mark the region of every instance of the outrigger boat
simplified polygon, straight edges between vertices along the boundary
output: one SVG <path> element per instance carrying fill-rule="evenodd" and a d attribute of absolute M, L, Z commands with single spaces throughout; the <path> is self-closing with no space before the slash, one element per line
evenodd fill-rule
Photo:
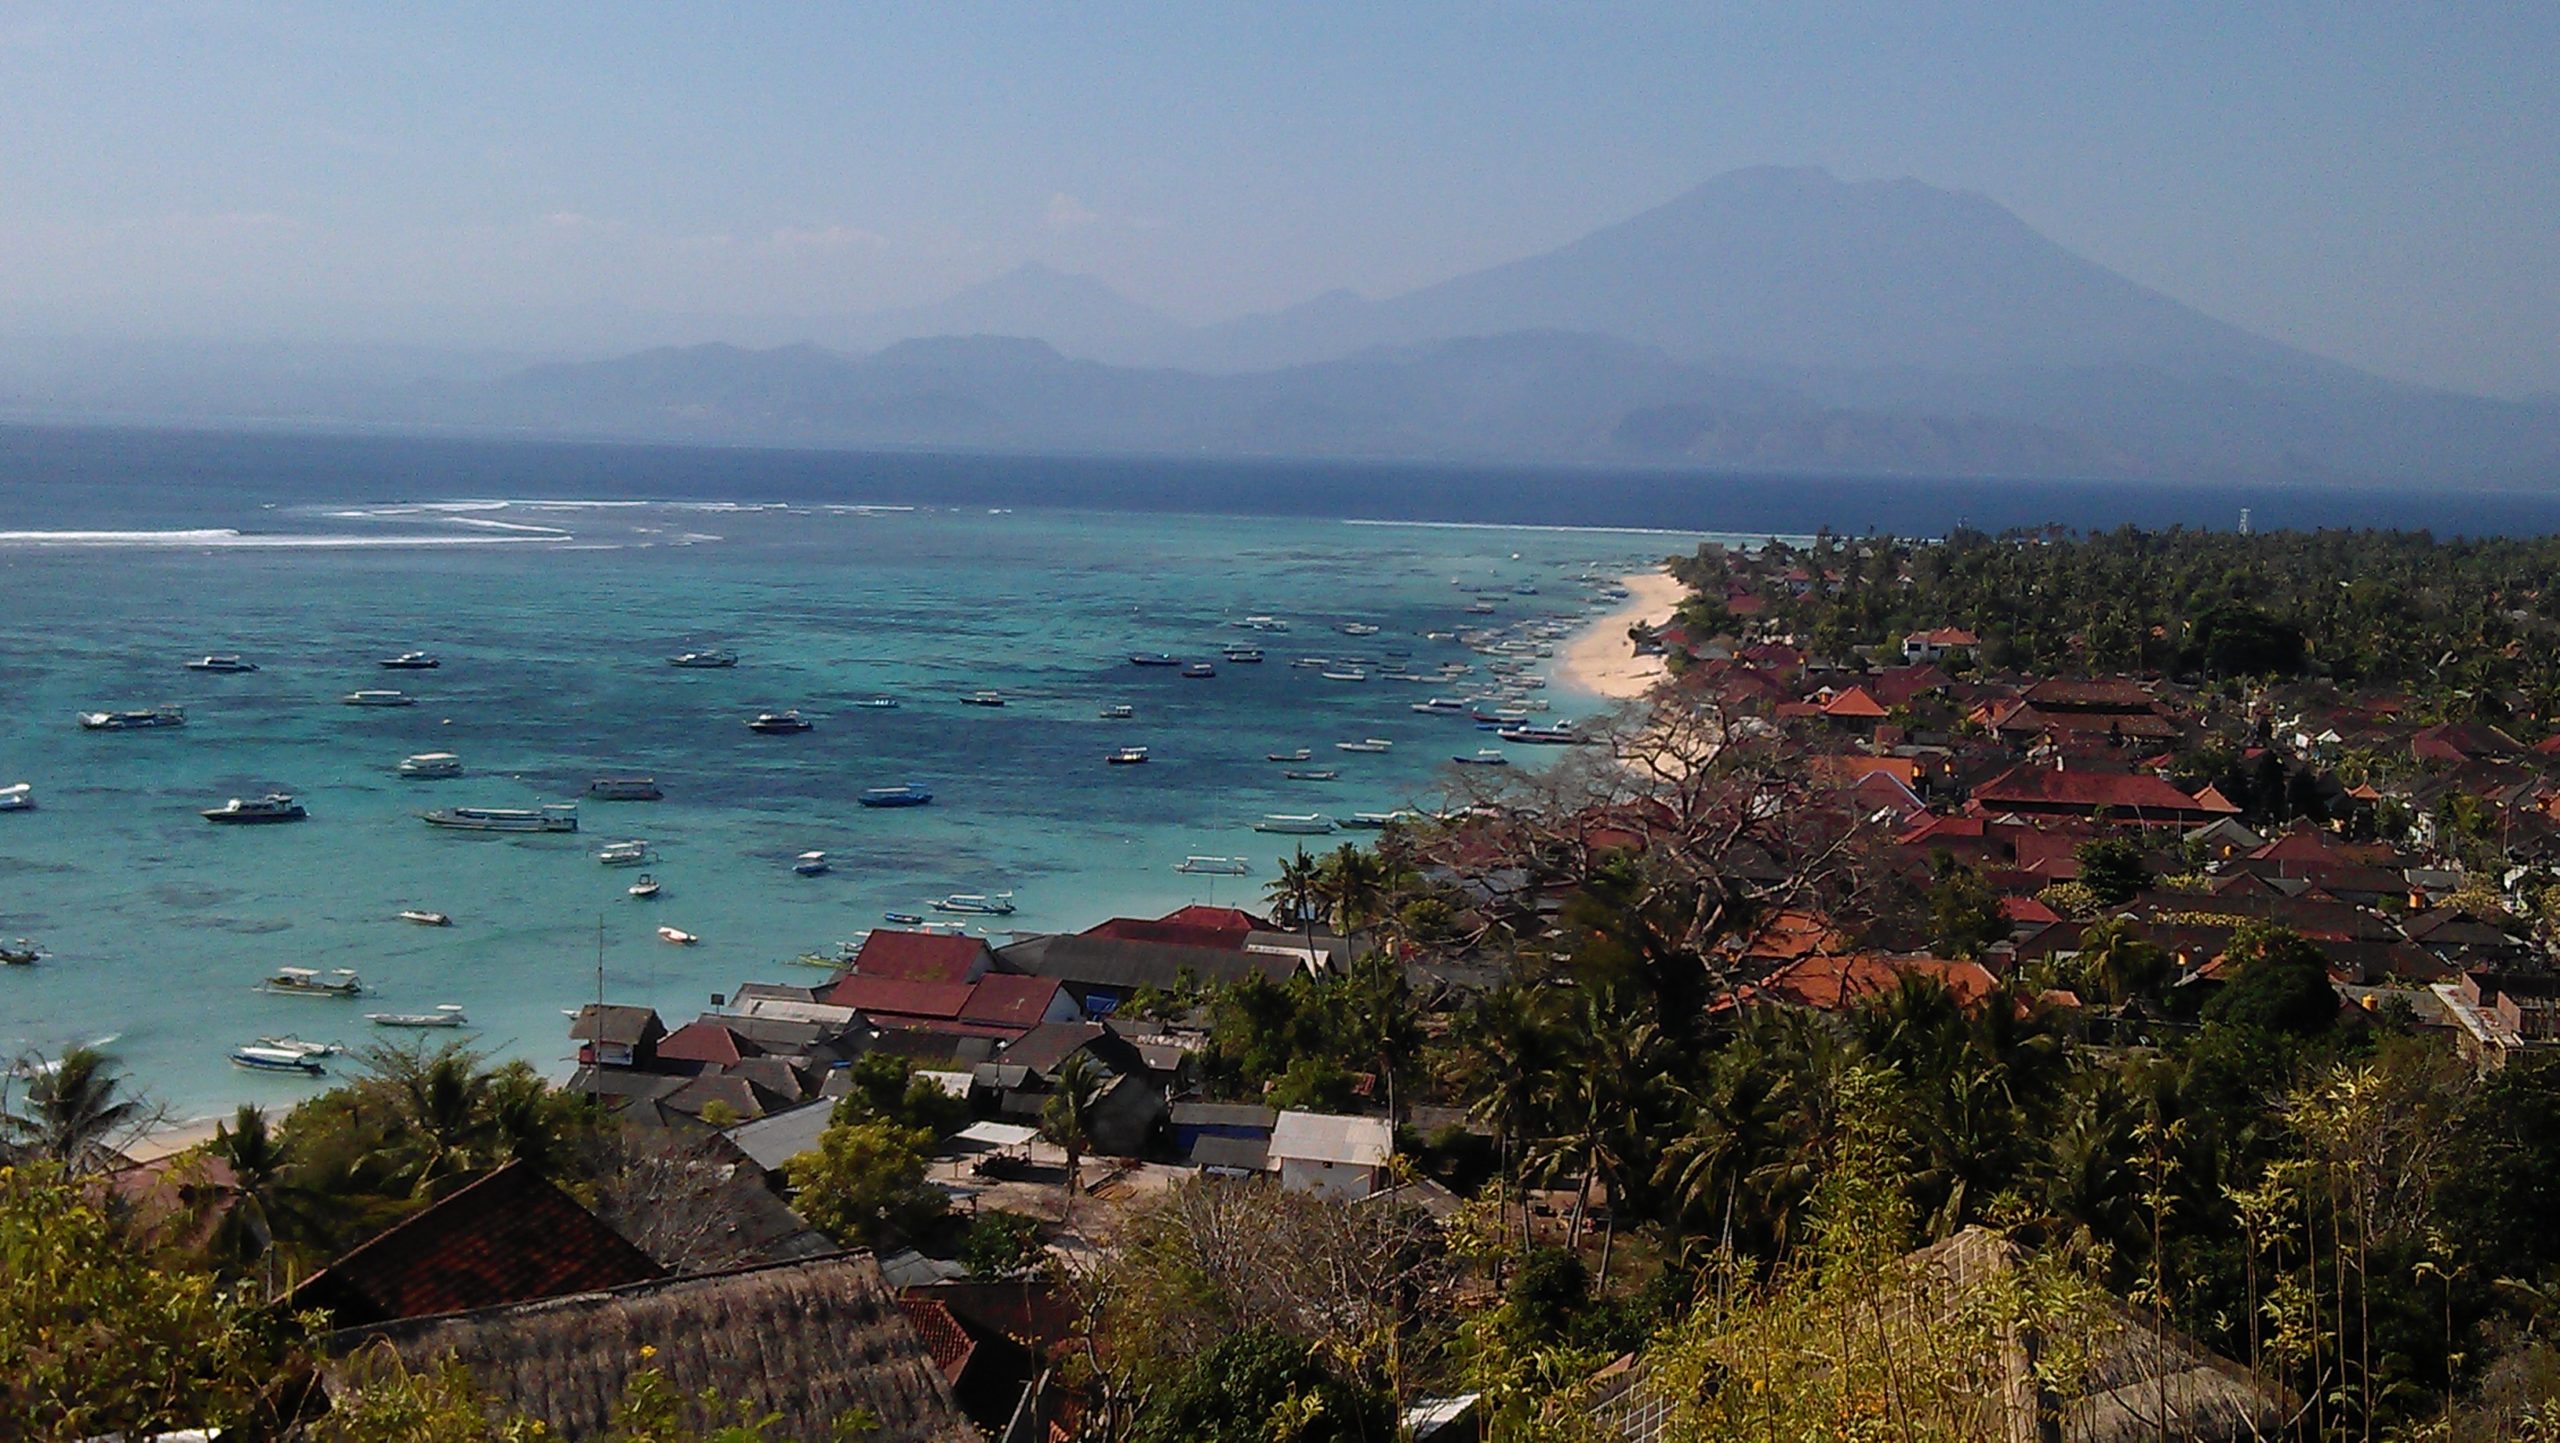
<path fill-rule="evenodd" d="M 1384 753 L 1392 750 L 1393 744 L 1390 740 L 1372 737 L 1357 741 L 1336 742 L 1335 750 L 1350 753 Z"/>
<path fill-rule="evenodd" d="M 30 939 L 22 937 L 0 945 L 0 965 L 15 966 L 29 966 L 41 961 L 44 955 Z"/>
<path fill-rule="evenodd" d="M 688 651 L 668 658 L 667 664 L 672 667 L 694 669 L 723 669 L 736 667 L 739 658 L 734 652 L 722 649 Z"/>
<path fill-rule="evenodd" d="M 452 918 L 444 912 L 421 909 L 407 909 L 397 913 L 398 919 L 420 925 L 435 927 L 446 927 L 452 925 Z"/>
<path fill-rule="evenodd" d="M 262 1048 L 295 1054 L 303 1057 L 316 1059 L 336 1056 L 343 1051 L 342 1045 L 335 1043 L 305 1041 L 291 1034 L 278 1036 L 262 1036 L 256 1039 L 256 1045 Z"/>
<path fill-rule="evenodd" d="M 257 665 L 236 654 L 211 654 L 185 663 L 186 669 L 200 672 L 234 674 L 255 672 L 259 670 Z"/>
<path fill-rule="evenodd" d="M 921 914 L 893 911 L 883 912 L 884 921 L 904 926 L 923 926 L 926 920 Z"/>
<path fill-rule="evenodd" d="M 1239 857 L 1192 855 L 1175 865 L 1173 869 L 1179 873 L 1202 875 L 1243 876 L 1251 874 L 1251 865 L 1247 858 Z"/>
<path fill-rule="evenodd" d="M 1335 823 L 1320 814 L 1267 814 L 1252 825 L 1257 832 L 1311 835 L 1329 833 L 1335 830 Z"/>
<path fill-rule="evenodd" d="M 1408 809 L 1385 812 L 1355 812 L 1346 818 L 1339 819 L 1338 824 L 1347 829 L 1378 830 L 1392 824 L 1413 822 L 1421 820 L 1421 813 Z"/>
<path fill-rule="evenodd" d="M 31 783 L 21 782 L 0 787 L 0 812 L 31 810 L 34 806 L 34 797 Z"/>
<path fill-rule="evenodd" d="M 1337 780 L 1340 774 L 1338 770 L 1328 769 L 1291 769 L 1283 773 L 1284 779 L 1302 781 L 1330 781 Z"/>
<path fill-rule="evenodd" d="M 1005 699 L 999 692 L 983 689 L 960 698 L 962 705 L 995 708 L 1001 708 L 1006 704 Z"/>
<path fill-rule="evenodd" d="M 315 1077 L 325 1075 L 325 1067 L 312 1056 L 288 1049 L 247 1045 L 233 1049 L 228 1058 L 231 1064 L 244 1070 L 278 1073 L 294 1073 Z"/>
<path fill-rule="evenodd" d="M 827 854 L 819 849 L 801 853 L 793 862 L 792 869 L 798 876 L 817 876 L 827 873 L 830 869 Z"/>
<path fill-rule="evenodd" d="M 795 709 L 778 712 L 762 713 L 745 723 L 750 730 L 765 735 L 778 735 L 804 733 L 813 730 L 813 724 Z"/>
<path fill-rule="evenodd" d="M 412 651 L 402 653 L 396 656 L 379 660 L 377 664 L 381 669 L 398 670 L 426 670 L 439 668 L 441 664 L 439 659 L 428 653 Z"/>
<path fill-rule="evenodd" d="M 1100 719 L 1111 720 L 1123 720 L 1135 718 L 1134 707 L 1126 703 L 1107 705 L 1100 710 Z"/>
<path fill-rule="evenodd" d="M 932 908 L 938 911 L 979 915 L 1012 915 L 1016 910 L 1010 892 L 995 894 L 953 894 L 931 903 Z"/>
<path fill-rule="evenodd" d="M 1106 757 L 1107 764 L 1114 766 L 1144 764 L 1149 760 L 1149 749 L 1143 746 L 1131 746 L 1118 749 Z"/>
<path fill-rule="evenodd" d="M 448 829 L 526 833 L 576 832 L 579 828 L 575 804 L 550 804 L 537 809 L 465 807 L 461 806 L 431 810 L 421 814 L 421 819 L 432 825 Z"/>
<path fill-rule="evenodd" d="M 597 859 L 602 865 L 611 866 L 644 865 L 652 858 L 648 841 L 635 839 L 610 843 L 597 852 Z"/>
<path fill-rule="evenodd" d="M 392 689 L 361 689 L 342 696 L 343 704 L 359 707 L 389 708 L 406 707 L 416 704 L 416 699 L 404 692 Z"/>
<path fill-rule="evenodd" d="M 221 807 L 202 809 L 200 813 L 209 823 L 236 825 L 288 823 L 307 819 L 307 810 L 290 794 L 276 793 L 253 799 L 233 798 Z"/>
<path fill-rule="evenodd" d="M 858 805 L 871 808 L 899 808 L 926 805 L 932 801 L 932 793 L 918 783 L 910 782 L 898 786 L 867 789 L 857 796 Z"/>
<path fill-rule="evenodd" d="M 459 777 L 463 774 L 463 766 L 458 755 L 446 752 L 433 752 L 413 755 L 403 759 L 398 766 L 399 776 L 410 779 L 439 779 Z"/>
<path fill-rule="evenodd" d="M 1313 752 L 1307 748 L 1301 748 L 1291 752 L 1274 752 L 1266 754 L 1266 760 L 1273 762 L 1304 762 L 1312 759 Z"/>
<path fill-rule="evenodd" d="M 344 968 L 334 969 L 324 976 L 317 969 L 284 965 L 262 983 L 259 990 L 276 995 L 334 998 L 351 998 L 361 995 L 365 990 L 356 971 Z"/>
<path fill-rule="evenodd" d="M 115 731 L 178 727 L 185 725 L 185 714 L 181 707 L 172 704 L 141 710 L 86 712 L 77 716 L 83 730 Z"/>

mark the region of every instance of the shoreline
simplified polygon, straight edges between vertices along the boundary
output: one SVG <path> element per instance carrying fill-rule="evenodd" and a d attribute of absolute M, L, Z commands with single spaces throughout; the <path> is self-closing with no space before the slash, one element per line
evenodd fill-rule
<path fill-rule="evenodd" d="M 1560 649 L 1552 674 L 1555 683 L 1585 695 L 1615 702 L 1639 699 L 1667 674 L 1667 665 L 1660 655 L 1636 656 L 1626 634 L 1630 625 L 1666 620 L 1687 595 L 1685 586 L 1659 567 L 1620 578 L 1631 593 L 1629 602 L 1587 623 Z"/>

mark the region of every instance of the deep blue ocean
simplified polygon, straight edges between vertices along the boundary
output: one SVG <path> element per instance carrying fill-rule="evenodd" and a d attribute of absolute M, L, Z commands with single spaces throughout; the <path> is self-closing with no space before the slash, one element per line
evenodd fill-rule
<path fill-rule="evenodd" d="M 686 1017 L 741 980 L 823 976 L 789 963 L 949 892 L 1014 892 L 1020 912 L 993 925 L 1055 931 L 1197 901 L 1257 900 L 1292 840 L 1250 830 L 1259 815 L 1433 805 L 1448 758 L 1491 739 L 1410 704 L 1463 686 L 1393 682 L 1382 669 L 1485 659 L 1438 635 L 1462 628 L 1563 629 L 1601 613 L 1595 587 L 1701 538 L 2044 524 L 2255 525 L 2427 526 L 2446 533 L 2560 528 L 2560 504 L 2542 496 L 1749 477 L 1306 464 L 800 453 L 475 440 L 0 427 L 0 784 L 31 782 L 38 808 L 0 816 L 0 938 L 33 937 L 50 960 L 0 972 L 0 1051 L 45 1053 L 102 1037 L 154 1095 L 193 1115 L 242 1099 L 286 1103 L 311 1085 L 228 1069 L 227 1049 L 267 1032 L 366 1041 L 362 1011 L 465 1007 L 474 1044 L 562 1070 L 567 1010 L 595 993 L 600 929 L 607 992 Z M 418 822 L 423 807 L 581 801 L 579 835 L 458 836 Z M 362 1004 L 265 995 L 255 984 L 278 965 L 356 968 L 377 992 Z M 273 789 L 301 796 L 312 819 L 280 828 L 211 827 L 197 809 Z M 1198 681 L 1128 662 L 1140 650 L 1211 660 L 1229 643 L 1260 642 L 1270 659 Z M 121 735 L 80 731 L 77 711 L 182 703 L 187 727 Z M 662 896 L 636 903 L 595 849 L 625 837 L 652 843 Z M 667 790 L 655 804 L 581 800 L 591 777 L 642 772 Z M 930 808 L 866 811 L 855 793 L 914 779 L 936 792 Z M 401 756 L 454 751 L 467 775 L 429 783 L 397 777 Z M 1255 873 L 1239 880 L 1174 872 L 1187 854 L 1246 855 Z M 1265 754 L 1302 746 L 1341 779 L 1291 783 Z M 754 736 L 744 720 L 786 706 L 817 720 L 807 736 Z M 1373 680 L 1329 683 L 1296 656 L 1366 657 Z M 671 670 L 668 654 L 711 646 L 741 653 L 734 671 Z M 369 711 L 338 698 L 382 685 L 411 690 L 418 706 Z M 256 674 L 196 674 L 181 664 L 211 651 L 249 655 Z M 374 659 L 414 648 L 441 656 L 437 672 L 387 673 Z M 451 913 L 449 929 L 395 921 L 411 906 Z M 794 876 L 793 856 L 827 851 L 827 876 Z M 1336 753 L 1335 741 L 1391 739 L 1389 754 Z M 1102 764 L 1121 745 L 1149 747 L 1145 767 Z M 1240 630 L 1249 614 L 1285 619 L 1287 634 Z M 1000 710 L 958 704 L 981 687 L 1007 696 Z M 700 935 L 689 949 L 656 940 L 662 923 Z M 1595 705 L 1550 688 L 1556 716 Z"/>

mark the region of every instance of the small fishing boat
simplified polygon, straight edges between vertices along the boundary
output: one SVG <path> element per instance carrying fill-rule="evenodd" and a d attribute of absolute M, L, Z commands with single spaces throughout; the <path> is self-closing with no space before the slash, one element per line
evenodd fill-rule
<path fill-rule="evenodd" d="M 639 838 L 608 843 L 595 854 L 600 864 L 608 866 L 628 866 L 646 864 L 652 857 L 650 843 Z"/>
<path fill-rule="evenodd" d="M 1292 660 L 1291 664 L 1292 668 L 1309 669 L 1316 669 L 1332 666 L 1332 660 L 1326 657 L 1302 656 Z"/>
<path fill-rule="evenodd" d="M 458 1004 L 440 1004 L 430 1013 L 366 1013 L 366 1020 L 378 1027 L 419 1029 L 428 1028 L 459 1028 L 468 1022 L 463 1010 Z"/>
<path fill-rule="evenodd" d="M 1335 746 L 1336 750 L 1349 753 L 1384 753 L 1392 750 L 1393 743 L 1386 739 L 1372 737 L 1357 741 L 1336 742 Z"/>
<path fill-rule="evenodd" d="M 960 699 L 962 705 L 996 708 L 1003 707 L 1006 703 L 1001 693 L 991 690 L 982 690 L 966 695 Z"/>
<path fill-rule="evenodd" d="M 236 654 L 210 654 L 184 664 L 187 670 L 202 672 L 233 674 L 255 672 L 259 670 L 257 665 Z"/>
<path fill-rule="evenodd" d="M 803 876 L 818 876 L 826 873 L 831 869 L 826 852 L 819 850 L 811 850 L 799 854 L 792 864 L 793 873 Z"/>
<path fill-rule="evenodd" d="M 286 1034 L 279 1036 L 262 1036 L 256 1039 L 256 1046 L 315 1059 L 339 1055 L 344 1050 L 338 1043 L 305 1041 L 292 1034 Z"/>
<path fill-rule="evenodd" d="M 1350 622 L 1339 625 L 1338 630 L 1346 636 L 1361 637 L 1377 635 L 1381 628 L 1372 624 L 1356 622 Z"/>
<path fill-rule="evenodd" d="M 1335 825 L 1330 819 L 1319 814 L 1267 814 L 1253 824 L 1253 829 L 1259 832 L 1286 834 L 1305 834 L 1309 835 L 1329 833 L 1335 830 Z"/>
<path fill-rule="evenodd" d="M 890 923 L 905 926 L 920 926 L 926 924 L 923 915 L 905 912 L 889 911 L 883 913 L 884 920 Z"/>
<path fill-rule="evenodd" d="M 917 783 L 909 782 L 898 786 L 867 789 L 856 797 L 859 805 L 871 808 L 896 808 L 920 806 L 931 802 L 933 793 Z"/>
<path fill-rule="evenodd" d="M 407 707 L 415 704 L 417 699 L 404 692 L 393 689 L 361 689 L 347 694 L 341 698 L 343 704 L 358 707 L 387 708 Z"/>
<path fill-rule="evenodd" d="M 1133 653 L 1128 660 L 1134 665 L 1145 667 L 1172 667 L 1180 664 L 1177 658 L 1168 653 Z"/>
<path fill-rule="evenodd" d="M 1265 659 L 1263 651 L 1259 648 L 1246 646 L 1229 646 L 1222 650 L 1223 658 L 1231 664 L 1262 664 Z"/>
<path fill-rule="evenodd" d="M 1470 604 L 1466 609 L 1469 614 L 1488 615 L 1494 614 L 1497 609 L 1494 604 L 1488 601 L 1479 601 Z"/>
<path fill-rule="evenodd" d="M 444 912 L 423 909 L 405 909 L 396 914 L 398 919 L 422 926 L 445 927 L 452 925 L 452 918 Z"/>
<path fill-rule="evenodd" d="M 293 1073 L 315 1077 L 325 1075 L 325 1068 L 316 1058 L 292 1050 L 254 1045 L 245 1045 L 233 1049 L 227 1058 L 231 1064 L 244 1070 L 274 1073 Z"/>
<path fill-rule="evenodd" d="M 1504 766 L 1509 765 L 1509 757 L 1497 749 L 1484 748 L 1471 755 L 1457 755 L 1452 757 L 1452 762 L 1461 765 Z"/>
<path fill-rule="evenodd" d="M 900 702 L 892 697 L 876 696 L 855 701 L 851 705 L 860 709 L 886 710 L 899 708 Z"/>
<path fill-rule="evenodd" d="M 1134 707 L 1126 703 L 1108 705 L 1102 708 L 1099 715 L 1104 720 L 1122 720 L 1133 719 L 1135 715 Z"/>
<path fill-rule="evenodd" d="M 1107 764 L 1117 766 L 1145 764 L 1149 759 L 1149 749 L 1143 746 L 1121 747 L 1106 757 Z"/>
<path fill-rule="evenodd" d="M 736 653 L 723 649 L 689 651 L 667 658 L 667 664 L 672 667 L 691 669 L 724 669 L 736 667 L 739 659 Z"/>
<path fill-rule="evenodd" d="M 458 755 L 446 752 L 433 752 L 406 757 L 399 763 L 398 774 L 405 779 L 442 779 L 458 777 L 463 774 L 463 766 Z"/>
<path fill-rule="evenodd" d="M 201 810 L 199 814 L 212 823 L 230 825 L 247 825 L 297 822 L 307 819 L 307 810 L 290 794 L 277 793 L 258 798 L 232 798 L 223 806 Z"/>
<path fill-rule="evenodd" d="M 1468 703 L 1460 699 L 1444 697 L 1434 697 L 1422 702 L 1411 704 L 1410 709 L 1416 713 L 1447 715 L 1465 715 L 1469 710 Z"/>
<path fill-rule="evenodd" d="M 575 804 L 549 804 L 537 809 L 468 807 L 461 806 L 431 810 L 420 815 L 429 825 L 458 830 L 527 833 L 577 832 L 578 820 Z"/>
<path fill-rule="evenodd" d="M 1191 855 L 1172 868 L 1179 873 L 1202 875 L 1245 876 L 1251 873 L 1251 863 L 1244 857 Z"/>
<path fill-rule="evenodd" d="M 439 668 L 441 664 L 439 659 L 428 653 L 411 650 L 389 658 L 380 659 L 377 664 L 381 669 L 396 670 L 430 670 Z"/>
<path fill-rule="evenodd" d="M 1407 809 L 1385 812 L 1353 812 L 1348 818 L 1339 819 L 1339 825 L 1348 829 L 1378 830 L 1392 824 L 1413 822 L 1421 819 L 1421 813 Z"/>
<path fill-rule="evenodd" d="M 30 939 L 22 937 L 0 944 L 0 965 L 15 966 L 29 966 L 41 961 L 44 955 Z"/>
<path fill-rule="evenodd" d="M 699 940 L 698 936 L 671 926 L 661 926 L 656 929 L 656 934 L 660 939 L 673 945 L 688 946 L 696 944 Z"/>
<path fill-rule="evenodd" d="M 628 896 L 638 900 L 646 900 L 656 897 L 661 892 L 661 885 L 652 875 L 643 873 L 626 889 Z"/>
<path fill-rule="evenodd" d="M 1217 673 L 1214 665 L 1207 662 L 1199 662 L 1184 667 L 1181 673 L 1183 677 L 1191 679 L 1202 679 L 1215 677 Z"/>
<path fill-rule="evenodd" d="M 600 776 L 591 781 L 588 791 L 590 797 L 601 800 L 626 801 L 655 801 L 663 799 L 664 793 L 652 776 Z"/>
<path fill-rule="evenodd" d="M 80 713 L 77 720 L 83 729 L 102 731 L 120 731 L 178 727 L 186 724 L 183 708 L 173 704 L 164 705 L 144 710 L 104 711 Z"/>
<path fill-rule="evenodd" d="M 0 812 L 20 811 L 34 809 L 34 799 L 31 783 L 21 782 L 0 788 Z"/>
<path fill-rule="evenodd" d="M 932 908 L 937 911 L 979 915 L 1012 915 L 1016 910 L 1010 891 L 996 894 L 952 894 L 931 903 Z"/>
<path fill-rule="evenodd" d="M 262 983 L 259 990 L 278 995 L 336 998 L 351 998 L 362 994 L 365 990 L 356 972 L 346 968 L 334 969 L 325 975 L 313 968 L 282 966 Z"/>
<path fill-rule="evenodd" d="M 1340 773 L 1335 769 L 1291 769 L 1283 773 L 1284 779 L 1302 781 L 1329 781 L 1338 780 Z"/>
<path fill-rule="evenodd" d="M 1313 753 L 1309 748 L 1301 748 L 1290 752 L 1274 752 L 1266 754 L 1266 760 L 1273 762 L 1302 762 L 1311 760 Z"/>
<path fill-rule="evenodd" d="M 762 713 L 745 723 L 749 730 L 764 735 L 778 735 L 804 733 L 813 730 L 813 724 L 795 709 Z"/>
<path fill-rule="evenodd" d="M 1568 725 L 1562 723 L 1543 726 L 1525 722 L 1499 730 L 1498 735 L 1506 742 L 1552 745 L 1581 745 L 1592 739 L 1578 733 Z"/>
<path fill-rule="evenodd" d="M 1328 668 L 1319 673 L 1323 678 L 1330 681 L 1364 683 L 1370 679 L 1366 670 L 1356 667 Z"/>

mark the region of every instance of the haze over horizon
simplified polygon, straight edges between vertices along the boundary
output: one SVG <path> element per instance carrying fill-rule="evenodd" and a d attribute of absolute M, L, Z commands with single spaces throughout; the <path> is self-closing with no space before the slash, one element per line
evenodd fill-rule
<path fill-rule="evenodd" d="M 1156 5 L 677 14 L 471 6 L 414 14 L 319 4 L 29 5 L 1 21 L 0 266 L 0 336 L 476 347 L 580 356 L 692 340 L 826 339 L 850 317 L 929 304 L 1027 263 L 1090 277 L 1186 326 L 1290 307 L 1336 289 L 1379 300 L 1552 250 L 1738 168 L 1814 164 L 1851 181 L 1904 178 L 1987 196 L 2068 250 L 2248 331 L 2400 381 L 2500 396 L 2560 393 L 2560 324 L 2558 12 L 2525 5 L 2434 11 L 2352 4 L 2310 21 L 2241 13 L 2020 18 L 2007 9 L 1851 7 L 1814 17 L 1721 7 L 1436 6 L 1215 15 Z"/>

